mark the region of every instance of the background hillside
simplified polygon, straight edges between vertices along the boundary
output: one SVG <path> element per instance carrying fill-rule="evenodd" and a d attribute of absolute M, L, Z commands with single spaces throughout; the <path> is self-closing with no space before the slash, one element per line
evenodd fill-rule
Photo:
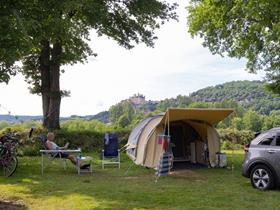
<path fill-rule="evenodd" d="M 206 102 L 210 102 L 230 100 L 236 101 L 237 103 L 241 105 L 245 108 L 251 108 L 261 114 L 269 114 L 273 110 L 280 110 L 280 97 L 277 97 L 266 91 L 264 86 L 264 82 L 258 81 L 234 81 L 232 82 L 228 82 L 223 84 L 205 88 L 199 90 L 189 95 L 195 101 Z"/>
<path fill-rule="evenodd" d="M 223 84 L 205 88 L 192 93 L 188 96 L 179 95 L 175 98 L 170 98 L 159 101 L 146 101 L 144 96 L 140 94 L 135 95 L 112 106 L 109 110 L 109 121 L 114 125 L 124 128 L 128 127 L 133 128 L 135 124 L 145 117 L 166 111 L 166 109 L 170 107 L 191 108 L 235 108 L 235 113 L 217 125 L 220 128 L 225 128 L 232 127 L 242 131 L 243 129 L 255 131 L 266 129 L 277 126 L 280 126 L 280 98 L 273 95 L 265 90 L 265 83 L 258 81 L 235 81 L 233 82 L 228 82 Z"/>
<path fill-rule="evenodd" d="M 153 112 L 156 110 L 164 111 L 170 107 L 202 107 L 200 108 L 209 107 L 231 107 L 235 108 L 237 105 L 242 107 L 246 109 L 252 109 L 260 114 L 269 115 L 271 111 L 276 110 L 280 110 L 280 98 L 272 94 L 265 89 L 265 83 L 261 81 L 235 81 L 204 88 L 192 93 L 188 96 L 179 95 L 175 98 L 171 98 L 159 101 L 145 101 L 145 97 L 141 94 L 135 95 L 126 100 L 120 103 L 126 102 L 130 103 L 136 110 L 141 110 L 147 112 Z"/>
<path fill-rule="evenodd" d="M 280 110 L 280 97 L 273 95 L 265 90 L 265 83 L 260 81 L 235 81 L 204 88 L 185 96 L 179 95 L 175 98 L 170 98 L 159 101 L 146 100 L 144 95 L 136 94 L 127 99 L 120 102 L 110 107 L 108 111 L 101 112 L 95 115 L 79 116 L 72 116 L 60 119 L 63 121 L 79 119 L 82 120 L 95 120 L 106 123 L 116 124 L 121 127 L 125 127 L 129 125 L 133 125 L 145 117 L 154 114 L 165 111 L 168 107 L 179 107 L 184 108 L 188 107 L 193 108 L 205 108 L 209 107 L 220 108 L 235 108 L 238 117 L 242 117 L 246 109 L 247 110 L 251 110 L 261 115 L 270 115 L 271 111 Z M 30 120 L 35 120 L 39 121 L 43 118 L 40 116 L 22 116 L 0 115 L 0 121 L 7 121 L 12 123 Z"/>

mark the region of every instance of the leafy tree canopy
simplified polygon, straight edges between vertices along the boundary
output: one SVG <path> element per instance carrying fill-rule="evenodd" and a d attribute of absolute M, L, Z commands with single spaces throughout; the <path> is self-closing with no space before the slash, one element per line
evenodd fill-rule
<path fill-rule="evenodd" d="M 89 45 L 91 30 L 95 30 L 99 36 L 105 35 L 113 39 L 121 46 L 128 49 L 132 48 L 137 44 L 141 42 L 152 48 L 156 38 L 155 29 L 159 28 L 161 24 L 171 19 L 178 19 L 175 10 L 178 4 L 169 4 L 164 1 L 154 0 L 47 0 L 2 0 L 0 4 L 0 82 L 8 82 L 11 76 L 19 72 L 23 73 L 27 82 L 31 85 L 31 92 L 42 95 L 43 111 L 43 126 L 52 129 L 59 128 L 59 121 L 61 97 L 69 94 L 69 92 L 60 90 L 60 73 L 64 73 L 60 66 L 67 64 L 74 64 L 78 62 L 86 62 L 88 56 L 95 55 Z M 21 61 L 23 65 L 20 69 L 16 66 L 16 61 Z"/>
<path fill-rule="evenodd" d="M 63 46 L 63 54 L 61 57 L 61 64 L 72 64 L 86 61 L 88 55 L 92 55 L 92 51 L 87 43 L 90 39 L 89 34 L 91 29 L 95 29 L 99 36 L 106 35 L 115 40 L 122 46 L 128 49 L 133 48 L 135 44 L 142 42 L 152 47 L 156 38 L 154 31 L 157 28 L 167 20 L 178 18 L 174 11 L 177 5 L 155 0 L 116 0 L 62 0 L 58 1 L 54 0 L 45 1 L 41 0 L 37 1 L 29 0 L 2 0 L 0 6 L 0 43 L 1 47 L 0 52 L 0 82 L 8 82 L 11 75 L 14 75 L 17 71 L 16 61 L 23 60 L 25 65 L 24 72 L 30 83 L 36 86 L 39 82 L 39 77 L 38 72 L 34 74 L 38 68 L 36 61 L 39 59 L 36 55 L 40 54 L 41 47 L 43 40 L 47 40 L 50 44 L 54 44 L 59 38 Z"/>
<path fill-rule="evenodd" d="M 258 70 L 266 70 L 270 90 L 280 94 L 280 7 L 280 0 L 232 0 L 228 1 L 220 0 L 191 0 L 188 10 L 189 13 L 188 20 L 189 31 L 192 36 L 198 36 L 204 39 L 203 46 L 208 47 L 213 54 L 227 55 L 231 57 L 243 58 L 247 58 L 247 70 L 254 73 Z"/>

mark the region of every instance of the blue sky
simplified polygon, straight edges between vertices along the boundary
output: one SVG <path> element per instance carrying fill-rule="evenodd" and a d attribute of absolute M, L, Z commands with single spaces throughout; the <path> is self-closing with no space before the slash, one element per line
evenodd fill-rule
<path fill-rule="evenodd" d="M 117 45 L 116 42 L 105 37 L 97 37 L 94 31 L 92 31 L 90 45 L 95 53 L 99 54 L 96 58 L 89 57 L 88 63 L 62 67 L 67 71 L 61 77 L 61 89 L 71 90 L 71 97 L 62 99 L 61 116 L 68 116 L 74 114 L 80 115 L 95 114 L 101 111 L 106 110 L 112 105 L 136 93 L 141 93 L 145 95 L 148 100 L 157 100 L 174 97 L 180 94 L 185 95 L 202 88 L 234 80 L 255 80 L 263 78 L 263 74 L 250 74 L 245 71 L 245 60 L 239 60 L 211 54 L 208 49 L 202 47 L 202 40 L 195 38 L 193 40 L 187 32 L 187 12 L 185 8 L 187 5 L 187 1 L 181 3 L 178 10 L 179 18 L 179 22 L 172 21 L 166 24 L 156 32 L 159 38 L 155 44 L 155 48 L 149 48 L 142 44 L 137 46 L 131 50 L 126 50 Z M 29 94 L 28 87 L 22 76 L 18 75 L 12 79 L 8 85 L 0 84 L 0 114 L 6 114 L 8 109 L 14 115 L 41 115 L 42 112 L 41 97 Z"/>

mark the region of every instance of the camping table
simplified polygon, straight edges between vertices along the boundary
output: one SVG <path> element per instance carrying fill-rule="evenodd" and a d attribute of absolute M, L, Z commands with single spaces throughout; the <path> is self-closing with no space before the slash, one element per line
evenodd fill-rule
<path fill-rule="evenodd" d="M 76 154 L 80 155 L 81 153 L 81 149 L 78 149 L 74 150 L 40 150 L 41 156 L 41 171 L 43 175 L 44 165 L 44 155 L 55 155 L 61 153 L 72 154 Z M 79 168 L 78 170 L 78 175 L 79 173 Z"/>

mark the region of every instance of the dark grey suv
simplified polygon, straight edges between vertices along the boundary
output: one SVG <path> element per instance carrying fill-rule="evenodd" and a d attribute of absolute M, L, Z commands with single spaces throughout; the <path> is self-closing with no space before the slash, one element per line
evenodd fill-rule
<path fill-rule="evenodd" d="M 242 167 L 242 173 L 244 177 L 250 178 L 252 186 L 261 190 L 266 190 L 271 189 L 276 186 L 280 184 L 280 127 L 274 128 L 267 131 L 263 132 L 256 137 L 251 143 L 245 146 L 245 158 Z"/>

